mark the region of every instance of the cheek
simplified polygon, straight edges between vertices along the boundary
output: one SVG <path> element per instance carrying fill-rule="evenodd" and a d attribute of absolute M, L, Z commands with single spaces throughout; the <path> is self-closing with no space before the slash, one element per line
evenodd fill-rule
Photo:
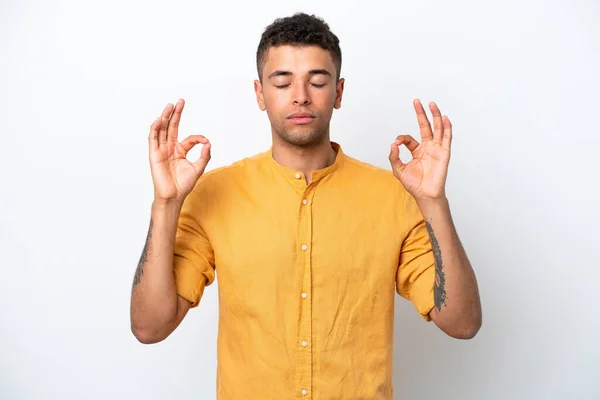
<path fill-rule="evenodd" d="M 287 103 L 287 99 L 281 93 L 271 92 L 264 92 L 264 100 L 266 108 L 271 110 L 275 114 L 280 110 L 285 107 Z"/>
<path fill-rule="evenodd" d="M 313 103 L 317 103 L 319 108 L 320 108 L 325 112 L 330 112 L 329 108 L 333 108 L 335 102 L 336 94 L 335 90 L 331 91 L 330 89 L 326 91 L 317 92 L 313 98 Z"/>
<path fill-rule="evenodd" d="M 335 88 L 332 90 L 328 90 L 325 96 L 323 96 L 327 98 L 326 99 L 327 104 L 329 104 L 333 105 L 335 101 L 336 96 L 336 92 Z"/>

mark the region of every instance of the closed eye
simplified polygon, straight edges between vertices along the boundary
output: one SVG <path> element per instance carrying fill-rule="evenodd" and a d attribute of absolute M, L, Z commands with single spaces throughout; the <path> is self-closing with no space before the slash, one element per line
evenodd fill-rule
<path fill-rule="evenodd" d="M 325 84 L 317 84 L 311 83 L 312 86 L 318 88 L 322 88 L 327 85 Z M 283 89 L 289 86 L 290 86 L 290 84 L 287 84 L 283 85 L 275 85 L 275 87 L 279 89 Z"/>

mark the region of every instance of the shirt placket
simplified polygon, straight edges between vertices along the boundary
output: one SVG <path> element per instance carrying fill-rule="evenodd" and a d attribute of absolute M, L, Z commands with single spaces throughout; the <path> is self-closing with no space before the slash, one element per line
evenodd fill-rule
<path fill-rule="evenodd" d="M 297 241 L 298 263 L 297 268 L 299 269 L 301 280 L 298 296 L 299 306 L 299 321 L 297 341 L 297 360 L 296 371 L 297 393 L 296 397 L 304 399 L 312 399 L 312 288 L 312 265 L 311 261 L 312 243 L 312 204 L 313 184 L 306 187 L 300 200 L 299 211 L 298 239 Z"/>

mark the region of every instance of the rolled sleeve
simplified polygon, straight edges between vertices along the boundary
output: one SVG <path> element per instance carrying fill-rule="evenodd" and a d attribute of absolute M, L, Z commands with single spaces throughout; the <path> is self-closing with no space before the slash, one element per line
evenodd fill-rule
<path fill-rule="evenodd" d="M 405 210 L 403 214 L 403 220 L 408 223 L 408 232 L 401 246 L 399 263 L 396 278 L 396 287 L 398 294 L 412 302 L 415 308 L 426 321 L 432 321 L 428 314 L 434 307 L 435 262 L 430 239 L 424 219 L 414 199 L 410 196 L 405 203 Z"/>
<path fill-rule="evenodd" d="M 205 287 L 213 283 L 215 279 L 215 261 L 214 252 L 207 236 L 202 228 L 201 222 L 203 214 L 203 205 L 199 196 L 198 192 L 194 191 L 186 198 L 179 216 L 174 248 L 174 264 L 173 268 L 177 294 L 191 302 L 192 308 L 198 306 L 204 292 Z"/>

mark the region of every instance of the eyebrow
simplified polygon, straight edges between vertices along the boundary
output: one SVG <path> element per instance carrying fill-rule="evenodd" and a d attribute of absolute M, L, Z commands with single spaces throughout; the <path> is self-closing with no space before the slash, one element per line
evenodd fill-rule
<path fill-rule="evenodd" d="M 283 70 L 277 70 L 273 72 L 268 76 L 268 79 L 279 76 L 289 76 L 293 75 L 292 72 Z M 324 69 L 314 69 L 309 71 L 309 75 L 321 75 L 332 76 L 330 72 Z"/>

